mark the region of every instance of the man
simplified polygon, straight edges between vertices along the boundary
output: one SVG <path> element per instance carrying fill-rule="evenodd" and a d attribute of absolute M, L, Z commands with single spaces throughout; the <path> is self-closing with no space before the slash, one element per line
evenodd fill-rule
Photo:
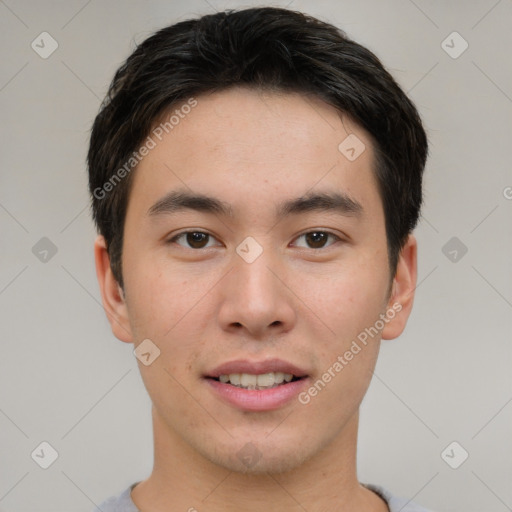
<path fill-rule="evenodd" d="M 164 28 L 141 44 L 117 72 L 92 129 L 88 160 L 94 219 L 100 233 L 95 244 L 96 267 L 104 306 L 115 337 L 134 346 L 141 374 L 153 404 L 154 466 L 151 476 L 98 506 L 101 511 L 338 511 L 424 511 L 376 485 L 361 485 L 357 479 L 356 454 L 359 407 L 371 380 L 381 340 L 397 338 L 403 330 L 412 307 L 416 277 L 416 242 L 412 232 L 418 218 L 422 195 L 422 176 L 427 154 L 427 139 L 416 109 L 375 56 L 333 26 L 297 12 L 273 7 L 217 13 Z"/>

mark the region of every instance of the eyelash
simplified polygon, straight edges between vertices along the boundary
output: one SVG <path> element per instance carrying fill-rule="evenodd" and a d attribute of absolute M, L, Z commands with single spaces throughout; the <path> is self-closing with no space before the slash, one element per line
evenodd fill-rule
<path fill-rule="evenodd" d="M 310 249 L 314 251 L 319 251 L 327 248 L 333 245 L 338 241 L 343 241 L 340 237 L 334 233 L 327 230 L 322 230 L 318 229 L 316 230 L 311 230 L 303 233 L 297 236 L 295 240 L 302 237 L 312 233 L 322 233 L 334 238 L 335 242 L 324 247 L 316 248 L 306 247 L 306 249 Z M 198 233 L 206 235 L 212 238 L 216 238 L 209 233 L 203 231 L 195 230 L 189 230 L 177 234 L 167 241 L 167 244 L 176 243 L 177 240 L 186 235 L 192 233 Z M 190 249 L 195 251 L 199 251 L 204 249 L 208 249 L 210 247 L 202 247 L 198 249 L 197 248 L 180 246 L 186 249 Z"/>

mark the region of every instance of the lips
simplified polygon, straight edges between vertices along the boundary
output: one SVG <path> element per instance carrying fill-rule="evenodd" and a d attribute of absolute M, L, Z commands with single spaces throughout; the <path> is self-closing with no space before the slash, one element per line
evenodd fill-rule
<path fill-rule="evenodd" d="M 294 364 L 278 359 L 272 359 L 264 361 L 257 361 L 239 360 L 223 363 L 204 375 L 205 381 L 216 396 L 225 402 L 241 410 L 259 412 L 275 410 L 291 402 L 295 396 L 306 387 L 309 379 L 306 371 Z"/>
<path fill-rule="evenodd" d="M 270 359 L 262 361 L 236 360 L 224 363 L 216 367 L 205 375 L 206 378 L 212 378 L 217 379 L 222 375 L 239 374 L 262 375 L 260 374 L 277 373 L 290 374 L 297 378 L 307 377 L 307 371 L 289 362 L 279 359 Z"/>

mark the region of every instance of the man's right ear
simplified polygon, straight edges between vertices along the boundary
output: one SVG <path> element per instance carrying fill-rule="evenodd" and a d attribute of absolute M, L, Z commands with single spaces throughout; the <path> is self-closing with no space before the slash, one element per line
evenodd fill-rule
<path fill-rule="evenodd" d="M 130 343 L 133 342 L 133 338 L 129 321 L 126 304 L 123 291 L 114 276 L 111 269 L 110 260 L 105 240 L 102 235 L 98 235 L 95 241 L 94 250 L 97 278 L 99 283 L 102 299 L 104 309 L 110 324 L 113 333 L 119 340 Z"/>

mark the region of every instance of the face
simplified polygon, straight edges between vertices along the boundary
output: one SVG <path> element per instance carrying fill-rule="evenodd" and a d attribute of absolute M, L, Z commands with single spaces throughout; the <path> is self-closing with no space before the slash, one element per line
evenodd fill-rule
<path fill-rule="evenodd" d="M 411 304 L 404 298 L 415 278 L 414 242 L 409 242 L 409 256 L 401 258 L 395 282 L 389 271 L 384 213 L 373 171 L 372 141 L 360 127 L 320 100 L 296 94 L 277 94 L 237 88 L 196 98 L 198 104 L 153 147 L 135 171 L 125 224 L 123 255 L 124 294 L 116 298 L 107 264 L 98 264 L 103 296 L 116 337 L 136 345 L 148 339 L 161 353 L 149 366 L 139 361 L 141 374 L 154 406 L 153 412 L 161 434 L 188 447 L 204 459 L 234 471 L 275 472 L 291 469 L 316 456 L 345 435 L 357 419 L 358 408 L 367 389 L 377 357 L 381 337 L 395 337 L 403 328 Z M 338 147 L 350 135 L 355 152 Z M 97 243 L 97 263 L 103 257 Z"/>

